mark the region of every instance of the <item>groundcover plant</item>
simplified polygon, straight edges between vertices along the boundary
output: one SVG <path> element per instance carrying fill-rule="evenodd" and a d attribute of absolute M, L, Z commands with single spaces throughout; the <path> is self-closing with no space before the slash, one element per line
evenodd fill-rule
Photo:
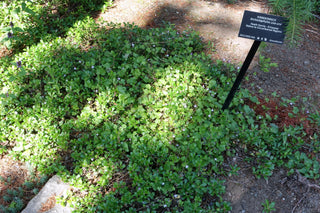
<path fill-rule="evenodd" d="M 98 26 L 93 19 L 88 18 L 74 24 L 63 38 L 57 37 L 49 41 L 41 41 L 10 57 L 1 58 L 0 81 L 1 90 L 0 99 L 0 141 L 6 141 L 6 145 L 0 147 L 1 152 L 32 163 L 36 170 L 48 175 L 58 174 L 65 180 L 70 182 L 74 188 L 59 202 L 73 206 L 76 212 L 211 212 L 225 212 L 230 210 L 230 205 L 221 199 L 224 192 L 223 176 L 235 174 L 238 167 L 224 164 L 227 156 L 233 156 L 240 146 L 249 153 L 248 161 L 255 160 L 253 171 L 258 177 L 268 178 L 276 166 L 287 165 L 291 169 L 300 169 L 300 173 L 316 179 L 319 175 L 319 164 L 309 156 L 299 154 L 304 143 L 304 130 L 302 126 L 280 127 L 273 123 L 274 118 L 268 116 L 256 115 L 254 110 L 244 103 L 246 99 L 259 105 L 259 100 L 244 89 L 239 91 L 234 99 L 230 110 L 220 111 L 222 105 L 238 70 L 233 66 L 223 61 L 212 62 L 203 52 L 204 45 L 197 33 L 190 31 L 178 32 L 169 23 L 165 28 L 142 29 L 128 23 L 123 27 L 110 23 L 103 27 Z M 309 144 L 311 148 L 319 147 L 319 140 L 314 132 L 314 142 Z M 319 122 L 319 114 L 313 114 L 309 119 L 314 123 Z M 313 173 L 304 170 L 303 164 L 307 164 Z"/>

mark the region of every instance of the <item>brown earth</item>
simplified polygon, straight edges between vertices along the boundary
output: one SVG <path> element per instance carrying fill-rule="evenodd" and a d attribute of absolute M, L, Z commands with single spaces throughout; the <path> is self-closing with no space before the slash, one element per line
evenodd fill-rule
<path fill-rule="evenodd" d="M 129 22 L 145 28 L 160 27 L 164 21 L 175 24 L 176 28 L 182 31 L 187 28 L 191 28 L 199 32 L 204 41 L 214 43 L 207 49 L 207 53 L 212 54 L 212 60 L 225 60 L 237 65 L 242 64 L 253 42 L 247 39 L 239 38 L 238 33 L 244 10 L 248 10 L 267 13 L 269 9 L 266 5 L 266 1 L 262 0 L 255 1 L 251 0 L 238 1 L 234 4 L 230 5 L 218 0 L 115 0 L 115 7 L 105 13 L 98 15 L 102 20 L 118 23 Z M 247 73 L 248 79 L 241 85 L 247 88 L 257 95 L 261 101 L 266 97 L 270 98 L 275 91 L 279 97 L 290 99 L 300 96 L 294 104 L 304 107 L 305 114 L 319 110 L 320 98 L 320 32 L 319 23 L 310 23 L 304 26 L 304 32 L 300 42 L 296 47 L 292 47 L 288 44 L 281 45 L 267 44 L 260 53 L 279 65 L 275 68 L 270 68 L 269 72 L 261 71 L 257 54 Z M 256 178 L 252 173 L 252 165 L 244 161 L 246 154 L 239 148 L 237 156 L 229 160 L 229 164 L 237 164 L 240 168 L 238 175 L 227 178 L 225 183 L 226 191 L 224 199 L 230 202 L 234 213 L 243 212 L 255 213 L 264 211 L 262 204 L 267 200 L 275 203 L 275 212 L 300 212 L 311 213 L 320 212 L 320 187 L 305 179 L 298 173 L 288 176 L 285 169 L 276 169 L 268 180 Z M 282 116 L 283 125 L 298 124 L 298 119 L 287 119 L 287 116 Z M 288 112 L 280 111 L 276 112 L 276 107 L 280 99 L 274 99 L 272 110 L 280 115 L 287 115 Z M 319 129 L 306 125 L 307 131 L 318 133 Z M 302 101 L 302 97 L 307 97 L 309 101 Z"/>
<path fill-rule="evenodd" d="M 29 164 L 29 167 L 26 163 L 15 160 L 10 157 L 5 155 L 3 156 L 0 155 L 0 205 L 8 206 L 12 202 L 6 202 L 4 198 L 5 195 L 9 195 L 7 190 L 13 190 L 18 191 L 22 189 L 23 193 L 22 201 L 26 204 L 31 200 L 34 195 L 32 189 L 33 189 L 38 187 L 34 177 L 40 178 L 39 174 L 35 173 Z M 23 184 L 27 181 L 35 186 L 31 189 Z M 1 208 L 0 211 L 2 213 Z"/>
<path fill-rule="evenodd" d="M 18 187 L 22 186 L 22 185 L 26 179 L 26 176 L 28 176 L 28 171 L 22 163 L 15 161 L 14 161 L 10 158 L 6 156 L 1 157 L 0 155 L 0 174 L 1 178 L 0 183 L 0 195 L 1 199 L 0 200 L 0 205 L 4 205 L 6 204 L 4 200 L 2 198 L 4 197 L 2 196 L 6 194 L 7 189 L 18 189 Z"/>
<path fill-rule="evenodd" d="M 268 73 L 260 71 L 258 66 L 254 67 L 250 73 L 256 72 L 258 75 L 250 75 L 250 81 L 253 81 L 256 85 L 253 91 L 257 91 L 261 88 L 264 90 L 261 95 L 268 96 L 273 92 L 277 92 L 278 96 L 290 99 L 298 96 L 303 97 L 308 97 L 309 100 L 302 103 L 301 97 L 299 103 L 306 107 L 305 112 L 311 111 L 314 112 L 319 110 L 320 98 L 320 22 L 316 23 L 312 23 L 304 25 L 304 31 L 301 40 L 297 46 L 293 48 L 289 47 L 289 44 L 280 45 L 268 44 L 262 54 L 278 64 L 278 68 L 272 68 Z"/>

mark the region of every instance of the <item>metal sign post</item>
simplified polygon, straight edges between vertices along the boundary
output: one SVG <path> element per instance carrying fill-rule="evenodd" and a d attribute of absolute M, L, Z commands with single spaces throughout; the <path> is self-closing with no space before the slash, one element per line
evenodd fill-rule
<path fill-rule="evenodd" d="M 248 68 L 253 58 L 261 43 L 261 41 L 257 41 L 255 40 L 244 62 L 236 79 L 228 95 L 222 108 L 222 110 L 228 109 L 229 106 L 236 92 L 236 91 L 240 85 L 242 80 L 243 79 Z"/>
<path fill-rule="evenodd" d="M 283 43 L 285 35 L 285 29 L 287 21 L 284 17 L 271 15 L 267 14 L 258 13 L 250 11 L 245 11 L 243 17 L 239 33 L 239 37 L 247 38 L 255 40 L 245 60 L 235 81 L 223 105 L 222 110 L 228 109 L 229 106 L 235 94 L 243 79 L 248 68 L 253 59 L 255 54 L 259 47 L 262 41 L 279 44 Z"/>

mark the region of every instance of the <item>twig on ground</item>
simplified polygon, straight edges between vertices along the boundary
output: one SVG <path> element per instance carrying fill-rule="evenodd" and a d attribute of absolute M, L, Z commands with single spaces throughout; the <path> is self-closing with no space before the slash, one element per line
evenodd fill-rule
<path fill-rule="evenodd" d="M 305 30 L 313 33 L 314 33 L 318 35 L 320 35 L 320 33 L 317 32 L 312 30 L 307 29 Z"/>
<path fill-rule="evenodd" d="M 307 186 L 307 190 L 304 194 L 296 204 L 292 210 L 291 213 L 294 213 L 295 210 L 301 202 L 306 196 L 310 190 L 310 188 L 312 188 L 319 189 L 320 191 L 320 186 L 315 184 L 310 183 L 307 179 L 306 177 L 302 176 L 298 170 L 296 170 L 296 172 L 298 175 L 298 181 L 303 184 Z"/>
<path fill-rule="evenodd" d="M 317 31 L 318 29 L 318 28 L 313 26 L 312 24 L 308 24 L 308 28 L 309 27 Z"/>
<path fill-rule="evenodd" d="M 306 185 L 307 185 L 308 188 L 312 188 L 319 189 L 320 191 L 320 186 L 316 184 L 312 184 L 308 181 L 306 177 L 302 176 L 298 170 L 296 170 L 296 172 L 298 175 L 298 181 Z"/>
<path fill-rule="evenodd" d="M 292 210 L 291 213 L 294 213 L 295 209 L 298 207 L 301 202 L 306 196 L 310 189 L 310 187 L 308 187 L 307 190 L 301 198 L 296 204 Z"/>
<path fill-rule="evenodd" d="M 315 14 L 312 14 L 313 16 L 319 19 L 320 19 L 320 16 Z"/>

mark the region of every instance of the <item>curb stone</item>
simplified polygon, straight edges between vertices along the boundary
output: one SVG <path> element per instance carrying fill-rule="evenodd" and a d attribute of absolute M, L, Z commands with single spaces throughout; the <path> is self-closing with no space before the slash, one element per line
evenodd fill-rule
<path fill-rule="evenodd" d="M 67 206 L 65 207 L 55 203 L 55 197 L 61 196 L 62 195 L 66 193 L 66 191 L 70 189 L 70 185 L 62 181 L 59 176 L 55 175 L 50 179 L 49 180 L 37 195 L 29 202 L 27 206 L 22 212 L 23 213 L 56 213 L 71 213 L 73 209 Z M 49 206 L 50 209 L 46 210 L 42 210 L 44 205 Z M 52 198 L 54 198 L 53 200 L 52 202 Z M 46 209 L 48 208 L 43 208 Z"/>

